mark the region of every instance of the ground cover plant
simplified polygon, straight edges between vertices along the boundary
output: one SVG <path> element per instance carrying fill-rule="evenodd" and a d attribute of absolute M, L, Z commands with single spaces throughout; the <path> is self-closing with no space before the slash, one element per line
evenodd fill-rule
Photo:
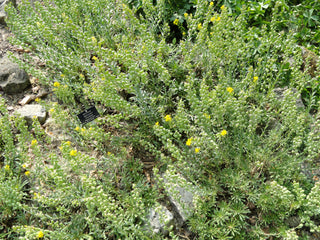
<path fill-rule="evenodd" d="M 309 8 L 316 1 L 307 1 L 306 6 L 282 1 L 247 1 L 185 1 L 180 5 L 171 1 L 67 0 L 22 1 L 18 8 L 8 7 L 8 25 L 15 36 L 11 42 L 31 51 L 19 63 L 42 84 L 51 87 L 59 102 L 39 101 L 45 106 L 57 125 L 72 137 L 72 141 L 64 141 L 56 148 L 36 120 L 28 127 L 23 119 L 9 116 L 4 101 L 0 101 L 0 149 L 1 153 L 0 198 L 0 237 L 11 239 L 179 239 L 179 229 L 169 229 L 169 235 L 152 234 L 145 229 L 148 209 L 163 201 L 166 194 L 160 181 L 161 173 L 168 171 L 178 178 L 182 176 L 199 189 L 199 194 L 194 200 L 194 211 L 186 224 L 196 239 L 305 239 L 319 233 L 320 184 L 314 170 L 319 169 L 318 128 L 319 75 L 316 70 L 310 75 L 310 58 L 303 59 L 300 44 L 311 45 L 317 53 L 319 31 L 316 27 L 317 18 Z M 102 117 L 82 127 L 75 115 L 90 102 L 94 102 Z M 302 42 L 303 31 L 299 26 L 287 24 L 299 11 L 309 16 L 309 23 L 303 26 L 311 35 Z M 44 63 L 40 66 L 35 65 L 32 56 L 36 56 Z M 146 170 L 145 162 L 152 162 L 152 170 Z M 304 103 L 298 102 L 302 93 Z M 295 225 L 291 219 L 299 219 Z"/>

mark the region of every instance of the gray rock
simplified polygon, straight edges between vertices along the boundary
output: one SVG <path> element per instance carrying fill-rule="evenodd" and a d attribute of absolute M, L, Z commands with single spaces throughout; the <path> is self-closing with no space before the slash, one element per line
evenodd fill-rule
<path fill-rule="evenodd" d="M 3 9 L 4 8 L 0 8 L 0 23 L 1 25 L 5 25 L 5 20 L 6 14 Z"/>
<path fill-rule="evenodd" d="M 0 24 L 5 25 L 5 20 L 6 16 L 7 16 L 5 11 L 4 9 L 6 4 L 10 2 L 11 2 L 15 5 L 13 6 L 16 6 L 16 0 L 0 0 Z"/>
<path fill-rule="evenodd" d="M 283 87 L 285 88 L 276 88 L 273 90 L 278 100 L 283 100 L 285 97 L 285 93 L 288 89 L 288 87 Z M 305 107 L 302 100 L 301 95 L 302 94 L 298 94 L 298 97 L 296 99 L 296 107 L 299 108 L 303 108 Z M 292 94 L 296 94 L 298 92 L 297 89 L 293 88 L 291 88 L 291 90 Z"/>
<path fill-rule="evenodd" d="M 157 233 L 161 232 L 162 233 L 166 235 L 168 232 L 166 229 L 166 227 L 170 227 L 173 223 L 174 219 L 173 214 L 166 208 L 160 205 L 161 206 L 156 209 L 151 209 L 149 214 L 148 217 L 149 225 L 151 228 L 152 232 Z"/>
<path fill-rule="evenodd" d="M 0 87 L 5 93 L 10 94 L 20 93 L 21 92 L 31 85 L 28 74 L 23 70 L 19 68 L 18 64 L 13 63 L 8 60 L 7 58 L 4 58 L 0 60 Z"/>
<path fill-rule="evenodd" d="M 17 114 L 22 116 L 27 122 L 30 126 L 32 124 L 33 118 L 35 115 L 37 118 L 41 125 L 42 124 L 45 122 L 47 114 L 45 109 L 40 105 L 34 104 L 29 104 L 31 105 L 26 105 L 16 111 Z"/>
<path fill-rule="evenodd" d="M 181 225 L 193 214 L 194 206 L 193 202 L 195 195 L 198 195 L 196 190 L 194 186 L 187 182 L 185 178 L 178 174 L 173 174 L 167 171 L 166 171 L 163 177 L 167 194 L 171 203 L 174 208 L 174 211 L 179 215 L 181 219 L 177 219 L 177 224 Z"/>

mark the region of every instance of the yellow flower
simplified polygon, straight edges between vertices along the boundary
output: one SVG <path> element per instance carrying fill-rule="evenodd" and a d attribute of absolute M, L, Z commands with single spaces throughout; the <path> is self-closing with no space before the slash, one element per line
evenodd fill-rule
<path fill-rule="evenodd" d="M 77 131 L 81 130 L 80 129 L 78 126 L 74 129 Z"/>
<path fill-rule="evenodd" d="M 40 195 L 39 193 L 34 192 L 33 195 L 34 195 L 33 199 L 37 199 Z"/>
<path fill-rule="evenodd" d="M 58 82 L 54 82 L 53 86 L 55 87 L 59 87 L 60 85 L 60 83 Z"/>
<path fill-rule="evenodd" d="M 85 129 L 83 128 L 81 128 L 81 132 L 85 132 Z"/>
<path fill-rule="evenodd" d="M 221 20 L 220 16 L 218 17 L 217 17 L 216 21 L 220 21 Z"/>
<path fill-rule="evenodd" d="M 93 56 L 92 58 L 95 62 L 98 58 L 96 56 Z"/>
<path fill-rule="evenodd" d="M 195 153 L 198 153 L 200 150 L 200 148 L 195 148 Z"/>
<path fill-rule="evenodd" d="M 213 2 L 209 2 L 211 3 L 208 5 L 213 6 Z"/>
<path fill-rule="evenodd" d="M 178 25 L 179 21 L 179 19 L 175 19 L 173 22 L 174 25 Z"/>
<path fill-rule="evenodd" d="M 69 154 L 71 155 L 69 156 L 76 156 L 77 152 L 77 150 L 71 150 Z"/>
<path fill-rule="evenodd" d="M 186 33 L 184 32 L 182 32 L 183 37 Z"/>
<path fill-rule="evenodd" d="M 11 170 L 10 169 L 10 167 L 7 163 L 7 165 L 5 165 L 4 169 L 7 171 Z"/>
<path fill-rule="evenodd" d="M 254 76 L 253 78 L 253 82 L 256 83 L 258 79 L 258 76 Z"/>
<path fill-rule="evenodd" d="M 31 146 L 33 146 L 37 144 L 37 140 L 35 139 L 31 141 Z"/>
<path fill-rule="evenodd" d="M 26 171 L 25 174 L 25 176 L 29 176 L 30 175 L 30 171 Z"/>
<path fill-rule="evenodd" d="M 189 13 L 184 13 L 184 17 L 187 18 L 188 14 Z"/>
<path fill-rule="evenodd" d="M 226 130 L 222 130 L 220 133 L 221 136 L 225 136 L 227 133 L 227 131 Z"/>
<path fill-rule="evenodd" d="M 214 22 L 216 19 L 216 17 L 214 16 L 209 20 L 212 22 Z"/>
<path fill-rule="evenodd" d="M 79 78 L 84 78 L 84 75 L 82 74 L 78 75 L 81 77 Z"/>
<path fill-rule="evenodd" d="M 44 237 L 44 233 L 41 231 L 39 231 L 37 235 L 37 238 L 43 238 Z"/>
<path fill-rule="evenodd" d="M 168 122 L 172 121 L 171 115 L 166 115 L 165 117 L 165 121 Z"/>
<path fill-rule="evenodd" d="M 189 146 L 190 146 L 192 142 L 193 138 L 189 138 L 188 140 L 187 138 L 186 145 Z"/>
<path fill-rule="evenodd" d="M 36 98 L 35 100 L 36 102 L 40 102 L 40 98 Z"/>
<path fill-rule="evenodd" d="M 206 113 L 204 113 L 205 118 L 210 119 L 211 119 L 211 116 Z"/>
<path fill-rule="evenodd" d="M 65 75 L 63 74 L 60 75 L 61 77 L 65 77 Z"/>
<path fill-rule="evenodd" d="M 222 11 L 227 8 L 223 5 L 220 7 Z"/>
<path fill-rule="evenodd" d="M 197 26 L 198 30 L 201 30 L 202 28 L 202 24 L 200 22 Z"/>
<path fill-rule="evenodd" d="M 97 41 L 95 37 L 93 36 L 92 35 L 91 39 L 94 43 L 95 42 Z"/>
<path fill-rule="evenodd" d="M 159 126 L 159 122 L 156 122 L 155 125 L 158 126 Z"/>
<path fill-rule="evenodd" d="M 52 107 L 49 111 L 50 113 L 54 112 L 54 109 Z"/>
<path fill-rule="evenodd" d="M 26 164 L 23 164 L 22 167 L 25 168 L 27 167 Z"/>
<path fill-rule="evenodd" d="M 107 152 L 107 155 L 111 155 L 111 152 Z"/>
<path fill-rule="evenodd" d="M 72 144 L 70 143 L 72 142 L 68 141 L 65 143 L 69 146 Z"/>
<path fill-rule="evenodd" d="M 227 90 L 230 94 L 234 91 L 232 87 L 228 87 Z"/>

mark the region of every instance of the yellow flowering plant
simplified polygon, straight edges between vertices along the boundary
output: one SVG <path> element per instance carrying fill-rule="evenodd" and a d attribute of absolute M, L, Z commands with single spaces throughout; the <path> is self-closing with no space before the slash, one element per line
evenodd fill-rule
<path fill-rule="evenodd" d="M 318 230 L 319 189 L 318 176 L 309 176 L 312 170 L 299 170 L 319 157 L 317 108 L 318 84 L 316 77 L 311 77 L 302 72 L 301 49 L 294 40 L 297 33 L 280 26 L 284 21 L 278 17 L 286 10 L 285 1 L 275 1 L 266 13 L 273 13 L 265 19 L 265 27 L 253 26 L 250 12 L 245 8 L 234 10 L 232 4 L 203 1 L 142 1 L 136 6 L 134 1 L 111 1 L 107 0 L 77 1 L 66 0 L 62 3 L 32 4 L 26 1 L 16 9 L 8 6 L 8 25 L 15 35 L 13 43 L 23 46 L 32 46 L 32 53 L 46 63 L 45 70 L 28 61 L 20 62 L 28 72 L 53 91 L 49 98 L 39 101 L 50 113 L 48 122 L 41 126 L 36 118 L 30 127 L 23 120 L 10 115 L 2 97 L 0 97 L 0 173 L 0 225 L 9 228 L 1 236 L 34 239 L 39 238 L 82 239 L 148 239 L 164 239 L 166 231 L 147 231 L 149 211 L 159 202 L 168 207 L 169 192 L 164 190 L 163 173 L 171 172 L 168 181 L 176 183 L 186 182 L 197 190 L 193 197 L 193 207 L 183 226 L 198 239 L 265 239 L 271 236 L 277 239 L 291 239 L 304 238 L 302 229 Z M 96 107 L 101 117 L 81 126 L 77 115 L 92 105 Z M 301 91 L 315 92 L 305 104 L 306 108 L 297 105 Z M 175 239 L 180 235 L 178 226 L 168 226 L 169 237 Z M 294 227 L 286 222 L 293 216 L 298 216 L 301 222 Z"/>

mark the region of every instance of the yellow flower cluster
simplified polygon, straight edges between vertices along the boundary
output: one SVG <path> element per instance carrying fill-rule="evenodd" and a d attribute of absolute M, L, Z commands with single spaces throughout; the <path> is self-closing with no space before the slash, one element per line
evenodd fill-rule
<path fill-rule="evenodd" d="M 39 231 L 37 235 L 37 238 L 43 238 L 44 237 L 44 233 L 41 231 Z"/>
<path fill-rule="evenodd" d="M 226 89 L 230 94 L 234 91 L 232 87 L 229 87 Z"/>
<path fill-rule="evenodd" d="M 37 144 L 37 140 L 35 139 L 31 141 L 31 146 L 33 146 Z"/>
<path fill-rule="evenodd" d="M 179 21 L 179 19 L 175 19 L 173 22 L 174 25 L 178 25 Z"/>
<path fill-rule="evenodd" d="M 217 18 L 214 16 L 209 20 L 212 22 L 217 21 L 217 22 L 221 20 L 221 18 L 219 15 Z"/>
<path fill-rule="evenodd" d="M 53 86 L 55 87 L 59 87 L 60 85 L 60 83 L 58 82 L 54 82 Z"/>
<path fill-rule="evenodd" d="M 193 138 L 189 138 L 188 140 L 187 138 L 186 145 L 189 146 L 193 143 L 192 142 Z"/>
<path fill-rule="evenodd" d="M 71 150 L 69 154 L 71 155 L 69 156 L 76 156 L 77 154 L 77 150 Z"/>
<path fill-rule="evenodd" d="M 172 121 L 171 115 L 166 115 L 165 117 L 165 121 L 168 122 Z"/>
<path fill-rule="evenodd" d="M 226 130 L 222 130 L 220 133 L 221 136 L 223 136 L 227 135 L 227 131 Z"/>
<path fill-rule="evenodd" d="M 10 167 L 7 163 L 7 165 L 5 165 L 4 169 L 7 171 L 11 170 L 10 169 Z"/>
<path fill-rule="evenodd" d="M 35 199 L 39 198 L 40 194 L 35 192 L 32 194 L 34 195 L 33 199 Z"/>

